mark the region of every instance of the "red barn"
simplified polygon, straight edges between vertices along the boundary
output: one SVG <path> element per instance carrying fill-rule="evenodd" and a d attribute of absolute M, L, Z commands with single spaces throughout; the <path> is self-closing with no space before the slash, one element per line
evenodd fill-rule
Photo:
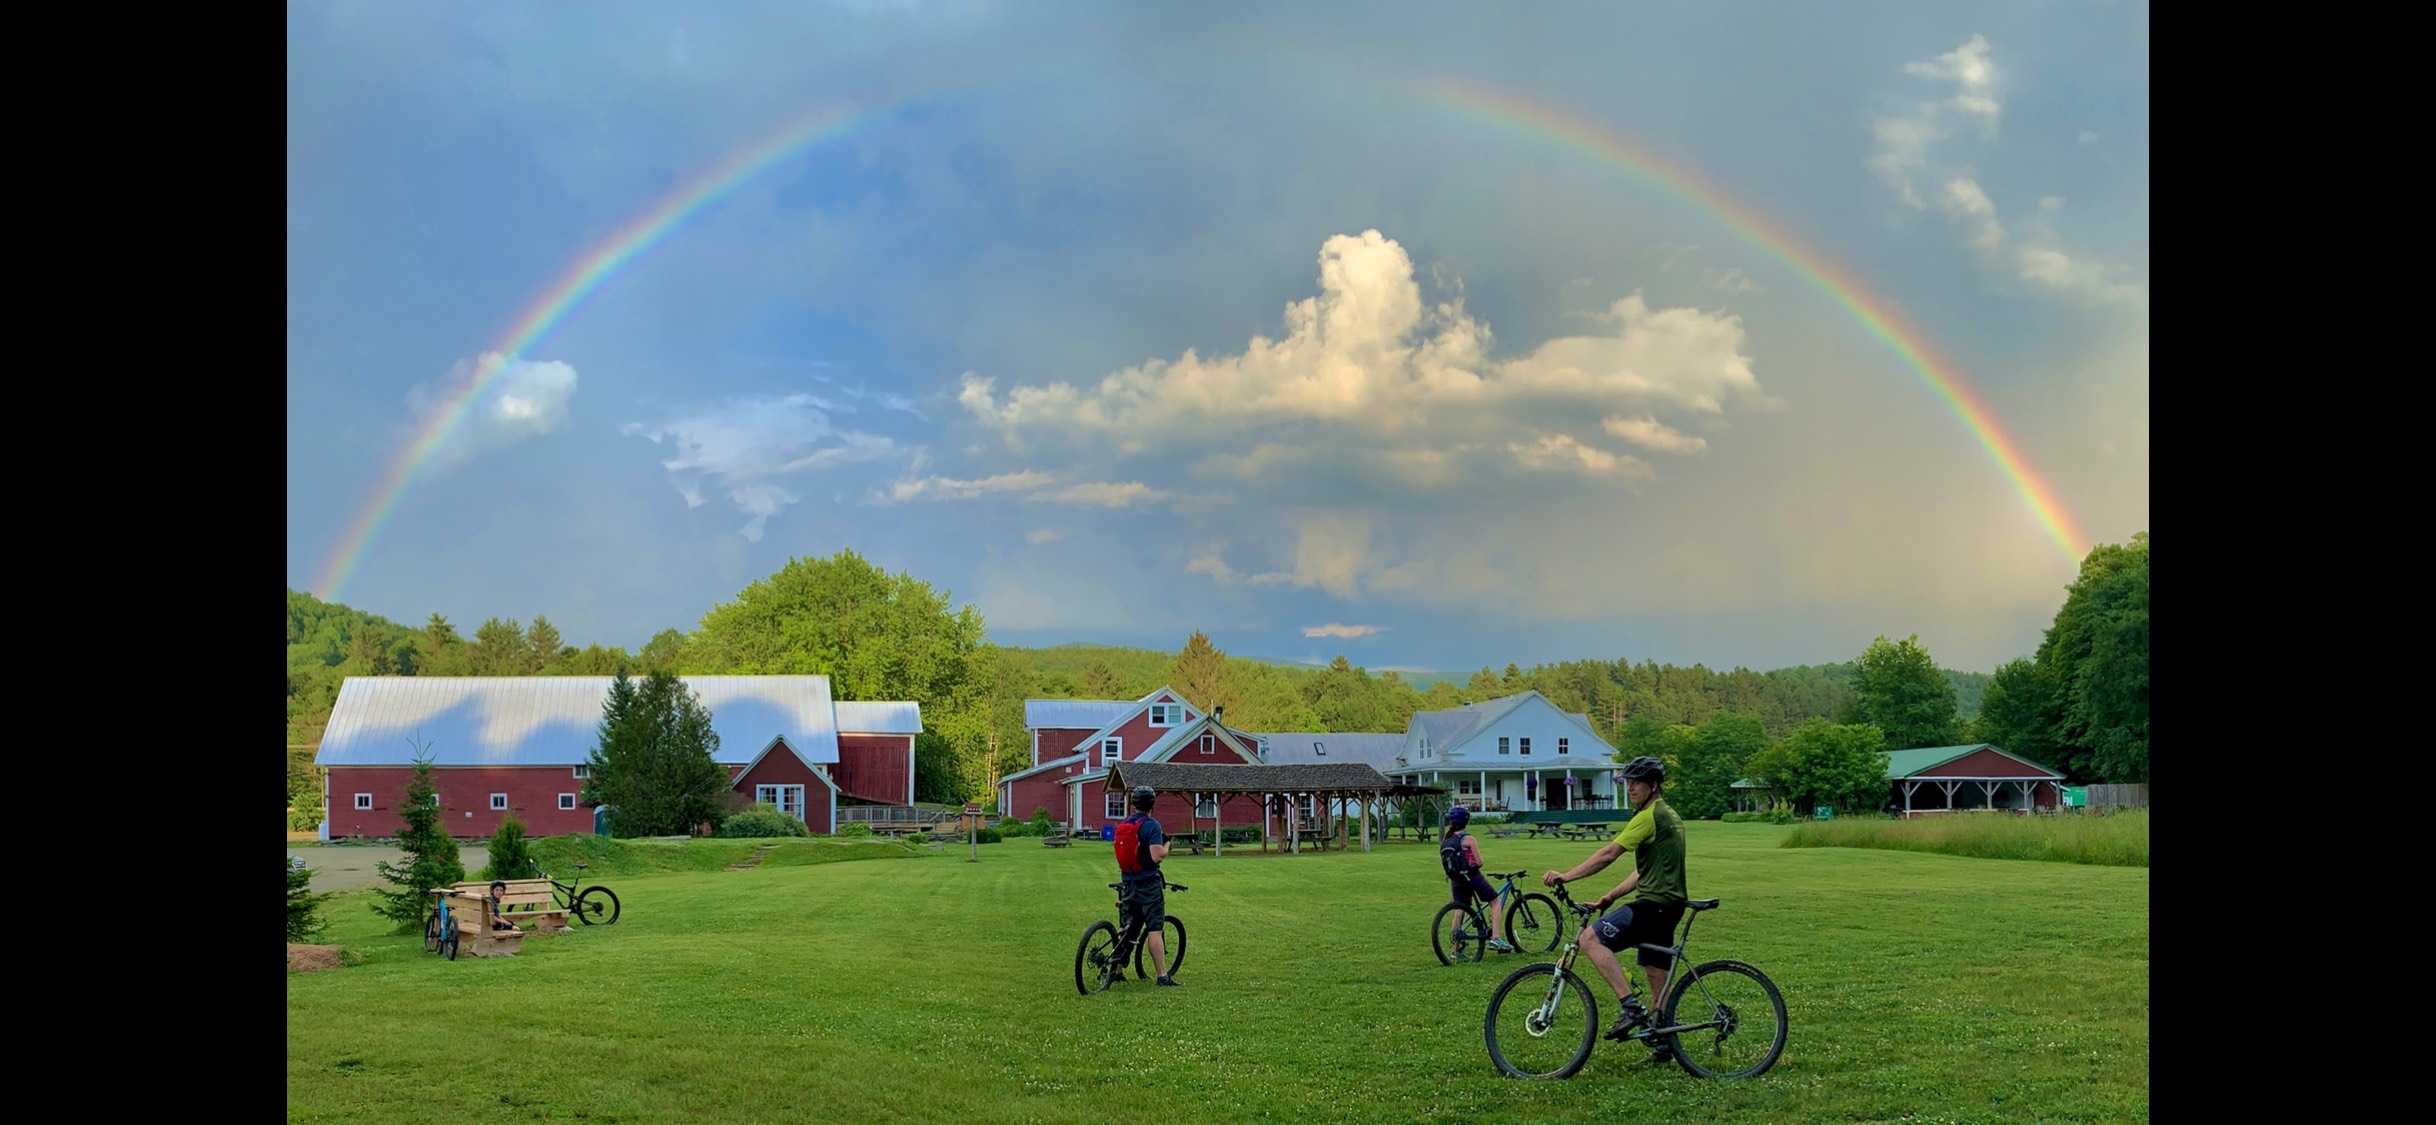
<path fill-rule="evenodd" d="M 1100 787 L 1111 763 L 1133 761 L 1258 765 L 1257 744 L 1253 737 L 1226 727 L 1215 716 L 1205 715 L 1171 688 L 1163 687 L 1135 701 L 1027 700 L 1026 717 L 1034 748 L 1034 767 L 999 780 L 999 808 L 1005 816 L 1026 820 L 1036 809 L 1047 808 L 1053 820 L 1080 832 L 1092 832 L 1123 819 L 1128 813 L 1122 794 L 1102 794 Z M 1195 811 L 1182 796 L 1163 795 L 1154 813 L 1165 823 L 1184 823 Z M 1206 802 L 1199 812 L 1202 819 L 1212 819 L 1217 809 Z M 1259 814 L 1246 811 L 1240 823 L 1259 823 Z"/>
<path fill-rule="evenodd" d="M 393 837 L 403 827 L 397 808 L 419 753 L 429 753 L 445 827 L 453 837 L 488 837 L 511 811 L 533 836 L 595 832 L 595 812 L 579 803 L 586 766 L 613 678 L 596 677 L 350 677 L 343 683 L 316 757 L 325 777 L 326 838 Z M 838 804 L 910 804 L 919 706 L 910 702 L 833 702 L 826 676 L 686 676 L 681 679 L 711 713 L 719 762 L 731 772 L 731 804 L 771 803 L 820 832 L 832 831 Z"/>

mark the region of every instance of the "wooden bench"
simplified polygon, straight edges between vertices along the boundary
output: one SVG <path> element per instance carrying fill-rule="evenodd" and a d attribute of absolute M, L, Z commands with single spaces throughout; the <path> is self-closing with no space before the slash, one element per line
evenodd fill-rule
<path fill-rule="evenodd" d="M 501 918 L 511 923 L 532 923 L 534 933 L 559 933 L 569 929 L 567 912 L 557 906 L 552 883 L 546 879 L 504 880 Z M 487 909 L 489 883 L 485 882 L 457 883 L 453 889 L 462 894 L 469 894 L 483 900 L 483 907 Z M 452 904 L 452 908 L 464 913 L 463 906 Z"/>
<path fill-rule="evenodd" d="M 494 929 L 486 888 L 480 893 L 451 888 L 434 889 L 436 911 L 438 901 L 445 899 L 456 926 L 461 953 L 477 957 L 511 956 L 519 951 L 527 931 L 519 929 Z"/>

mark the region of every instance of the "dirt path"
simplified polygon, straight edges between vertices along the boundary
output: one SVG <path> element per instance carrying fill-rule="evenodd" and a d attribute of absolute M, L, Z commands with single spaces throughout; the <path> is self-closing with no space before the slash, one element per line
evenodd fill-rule
<path fill-rule="evenodd" d="M 310 841 L 300 842 L 291 840 L 288 845 L 288 856 L 303 858 L 313 871 L 312 890 L 322 892 L 355 888 L 380 882 L 375 866 L 376 862 L 399 863 L 404 857 L 403 851 L 392 845 L 324 845 Z M 486 844 L 460 842 L 459 848 L 460 859 L 470 878 L 488 863 Z"/>

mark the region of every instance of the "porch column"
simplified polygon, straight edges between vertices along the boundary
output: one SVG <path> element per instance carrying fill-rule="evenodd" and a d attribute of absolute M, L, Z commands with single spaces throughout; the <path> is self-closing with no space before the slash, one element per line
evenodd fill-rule
<path fill-rule="evenodd" d="M 1906 778 L 1903 783 L 1904 809 L 1904 817 L 1907 821 L 1911 817 L 1913 793 L 1918 783 Z"/>
<path fill-rule="evenodd" d="M 1479 783 L 1480 793 L 1475 803 L 1485 805 L 1488 790 L 1485 769 L 1479 772 Z"/>
<path fill-rule="evenodd" d="M 1221 795 L 1213 794 L 1215 800 L 1214 807 L 1215 814 L 1213 841 L 1213 858 L 1223 857 L 1223 812 L 1226 801 L 1232 799 L 1232 794 Z"/>
<path fill-rule="evenodd" d="M 1360 803 L 1362 822 L 1362 850 L 1366 855 L 1370 850 L 1370 825 L 1372 796 L 1364 793 Z"/>

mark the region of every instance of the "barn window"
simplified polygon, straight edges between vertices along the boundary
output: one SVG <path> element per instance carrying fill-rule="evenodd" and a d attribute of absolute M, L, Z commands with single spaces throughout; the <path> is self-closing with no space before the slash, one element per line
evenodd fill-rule
<path fill-rule="evenodd" d="M 1315 756 L 1325 756 L 1324 743 L 1315 740 L 1314 745 Z"/>
<path fill-rule="evenodd" d="M 1104 810 L 1108 819 L 1123 819 L 1127 814 L 1126 802 L 1127 798 L 1124 793 L 1116 792 L 1111 792 L 1106 794 Z"/>
<path fill-rule="evenodd" d="M 1195 816 L 1205 818 L 1216 819 L 1218 815 L 1218 803 L 1214 794 L 1206 793 L 1197 796 Z"/>
<path fill-rule="evenodd" d="M 1180 709 L 1171 704 L 1157 703 L 1150 706 L 1150 725 L 1154 727 L 1166 727 L 1174 725 L 1179 717 L 1177 713 Z"/>
<path fill-rule="evenodd" d="M 584 779 L 588 777 L 588 765 L 583 765 L 579 764 L 572 767 L 572 776 L 576 779 Z"/>
<path fill-rule="evenodd" d="M 1105 740 L 1102 747 L 1103 761 L 1122 761 L 1122 738 L 1110 738 Z"/>
<path fill-rule="evenodd" d="M 490 808 L 494 811 L 503 811 L 509 809 L 508 795 L 503 793 L 492 793 L 490 797 Z"/>
<path fill-rule="evenodd" d="M 1205 734 L 1201 740 L 1200 753 L 1204 755 L 1212 755 L 1215 751 L 1215 741 L 1213 736 Z"/>
<path fill-rule="evenodd" d="M 574 810 L 577 806 L 577 795 L 573 793 L 560 793 L 558 797 L 558 809 L 563 810 Z"/>
<path fill-rule="evenodd" d="M 369 793 L 356 793 L 354 799 L 354 806 L 356 810 L 371 810 L 373 806 L 373 795 Z"/>

